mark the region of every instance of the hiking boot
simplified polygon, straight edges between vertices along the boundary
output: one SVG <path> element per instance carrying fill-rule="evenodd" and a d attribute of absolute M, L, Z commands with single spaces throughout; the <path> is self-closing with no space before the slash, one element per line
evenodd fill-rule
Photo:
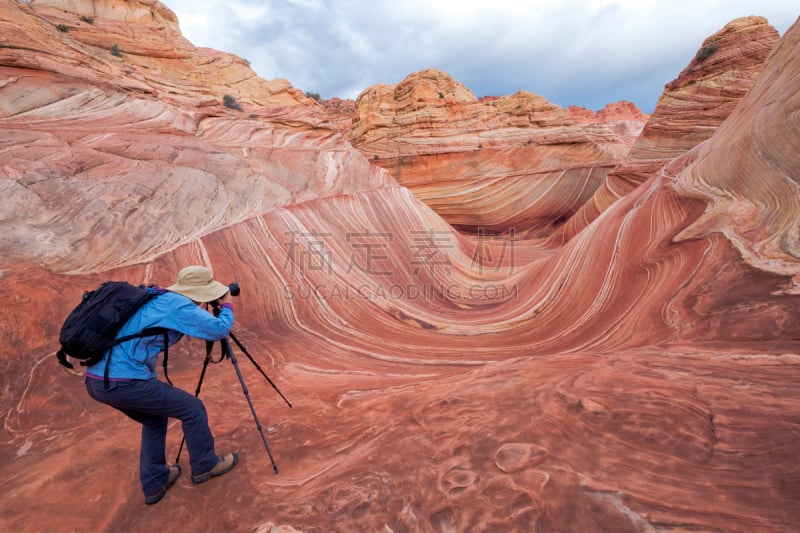
<path fill-rule="evenodd" d="M 208 480 L 212 477 L 220 476 L 231 470 L 238 463 L 238 454 L 234 452 L 223 456 L 219 456 L 217 465 L 207 472 L 200 474 L 192 475 L 192 482 L 196 484 L 202 483 Z"/>
<path fill-rule="evenodd" d="M 169 488 L 176 483 L 181 474 L 181 468 L 178 464 L 169 466 L 169 473 L 166 485 L 153 494 L 147 495 L 145 497 L 145 502 L 148 506 L 154 504 L 160 501 L 164 496 Z"/>

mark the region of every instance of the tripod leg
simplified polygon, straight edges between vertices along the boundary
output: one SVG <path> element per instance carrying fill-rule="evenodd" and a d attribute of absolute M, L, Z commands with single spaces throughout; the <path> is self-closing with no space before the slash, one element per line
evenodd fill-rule
<path fill-rule="evenodd" d="M 196 389 L 195 393 L 195 397 L 199 397 L 200 392 L 205 373 L 208 366 L 211 360 L 211 351 L 214 343 L 206 343 L 206 355 Z M 179 463 L 180 456 L 185 442 L 185 434 L 182 438 L 180 446 L 175 461 L 176 464 Z"/>
<path fill-rule="evenodd" d="M 278 474 L 278 468 L 271 453 L 260 422 L 256 414 L 255 409 L 236 359 L 231 348 L 227 338 L 221 340 L 223 350 L 230 359 L 234 367 L 239 380 L 248 403 L 263 443 L 267 452 L 273 467 L 274 472 Z"/>
<path fill-rule="evenodd" d="M 262 375 L 270 384 L 287 404 L 291 409 L 292 405 L 288 400 L 282 393 L 271 379 L 267 375 L 264 371 L 253 358 L 249 353 L 242 343 L 238 340 L 231 331 L 230 337 L 236 344 L 243 353 L 247 356 L 250 361 Z"/>

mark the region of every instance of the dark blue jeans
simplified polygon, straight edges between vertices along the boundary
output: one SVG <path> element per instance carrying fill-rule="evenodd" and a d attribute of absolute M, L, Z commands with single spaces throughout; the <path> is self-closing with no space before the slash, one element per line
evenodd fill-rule
<path fill-rule="evenodd" d="M 218 458 L 215 452 L 213 436 L 209 428 L 206 410 L 200 399 L 180 389 L 154 379 L 110 382 L 108 391 L 104 387 L 103 381 L 87 378 L 86 384 L 89 395 L 96 400 L 119 410 L 142 425 L 140 459 L 140 478 L 144 494 L 153 494 L 166 485 L 169 471 L 166 461 L 166 439 L 168 418 L 181 419 L 193 476 L 204 473 L 216 466 Z"/>

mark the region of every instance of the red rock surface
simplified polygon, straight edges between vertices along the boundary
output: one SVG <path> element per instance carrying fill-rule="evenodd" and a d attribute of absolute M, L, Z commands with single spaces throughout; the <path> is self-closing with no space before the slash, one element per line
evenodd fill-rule
<path fill-rule="evenodd" d="M 30 257 L 54 271 L 76 273 L 123 266 L 160 254 L 209 231 L 282 206 L 324 196 L 347 194 L 395 183 L 393 179 L 364 161 L 336 132 L 320 108 L 285 81 L 262 81 L 240 58 L 208 49 L 197 49 L 178 34 L 176 17 L 159 2 L 30 2 L 35 11 L 16 1 L 2 5 L 2 86 L 0 90 L 0 117 L 5 133 L 5 146 L 15 154 L 5 165 L 7 181 L 2 229 L 17 244 L 9 253 Z M 45 215 L 47 238 L 29 239 L 30 234 L 38 234 Z M 120 57 L 108 53 L 108 46 L 119 42 Z M 48 42 L 48 53 L 32 53 Z M 59 31 L 54 24 L 64 24 L 69 31 Z M 223 105 L 226 97 L 232 99 L 232 106 Z M 80 19 L 94 17 L 91 24 Z"/>
<path fill-rule="evenodd" d="M 441 71 L 429 69 L 410 75 L 398 85 L 378 85 L 365 90 L 357 99 L 350 140 L 372 163 L 388 170 L 394 177 L 457 229 L 474 234 L 498 234 L 514 232 L 518 236 L 545 237 L 575 213 L 594 193 L 610 170 L 622 161 L 647 118 L 633 104 L 621 102 L 598 113 L 563 109 L 540 96 L 522 91 L 506 97 L 477 99 L 470 90 Z"/>
<path fill-rule="evenodd" d="M 604 182 L 591 199 L 566 223 L 550 236 L 551 242 L 559 244 L 571 238 L 620 198 L 631 192 L 654 175 L 662 166 L 711 137 L 751 88 L 764 68 L 764 63 L 780 36 L 764 17 L 751 16 L 734 20 L 703 42 L 692 61 L 677 78 L 666 85 L 654 111 L 624 162 L 608 174 Z"/>
<path fill-rule="evenodd" d="M 341 134 L 345 137 L 349 137 L 352 126 L 352 121 L 355 110 L 355 101 L 347 99 L 333 98 L 321 101 L 326 113 Z"/>
<path fill-rule="evenodd" d="M 773 51 L 755 85 L 708 140 L 673 160 L 561 247 L 544 249 L 535 243 L 459 234 L 437 213 L 348 145 L 316 106 L 286 84 L 278 93 L 237 92 L 244 113 L 220 105 L 231 86 L 226 72 L 199 68 L 216 51 L 198 50 L 161 30 L 154 33 L 184 43 L 189 74 L 166 82 L 170 69 L 145 77 L 146 55 L 120 64 L 57 29 L 24 2 L 0 3 L 0 188 L 4 193 L 0 211 L 0 295 L 8 304 L 0 317 L 2 431 L 0 469 L 4 483 L 0 529 L 11 531 L 148 531 L 166 526 L 184 531 L 792 531 L 800 528 L 800 323 L 799 201 L 800 25 L 791 28 Z M 184 476 L 157 506 L 145 507 L 137 484 L 138 426 L 84 394 L 82 379 L 57 365 L 53 356 L 59 325 L 84 290 L 108 278 L 164 284 L 186 263 L 209 264 L 219 279 L 240 281 L 235 333 L 295 407 L 290 410 L 237 349 L 239 363 L 280 472 L 274 474 L 230 361 L 210 367 L 202 391 L 220 450 L 239 449 L 242 463 L 228 475 L 196 487 Z M 170 376 L 178 386 L 194 391 L 204 354 L 202 341 L 184 340 L 170 357 Z M 155 38 L 147 16 L 122 27 L 145 43 Z M 167 13 L 158 3 L 124 1 L 119 8 Z M 177 453 L 181 428 L 173 423 L 169 436 L 168 459 Z M 89 2 L 49 2 L 79 16 Z M 57 39 L 64 56 L 30 53 Z M 275 83 L 252 78 L 253 88 Z"/>

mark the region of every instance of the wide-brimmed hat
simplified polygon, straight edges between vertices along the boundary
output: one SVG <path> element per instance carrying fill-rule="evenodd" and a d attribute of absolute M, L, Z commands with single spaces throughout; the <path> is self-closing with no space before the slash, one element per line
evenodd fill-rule
<path fill-rule="evenodd" d="M 178 275 L 177 283 L 167 288 L 167 290 L 181 294 L 196 302 L 211 302 L 220 298 L 228 292 L 228 287 L 214 280 L 212 270 L 206 267 L 200 266 L 187 266 L 182 269 Z"/>

